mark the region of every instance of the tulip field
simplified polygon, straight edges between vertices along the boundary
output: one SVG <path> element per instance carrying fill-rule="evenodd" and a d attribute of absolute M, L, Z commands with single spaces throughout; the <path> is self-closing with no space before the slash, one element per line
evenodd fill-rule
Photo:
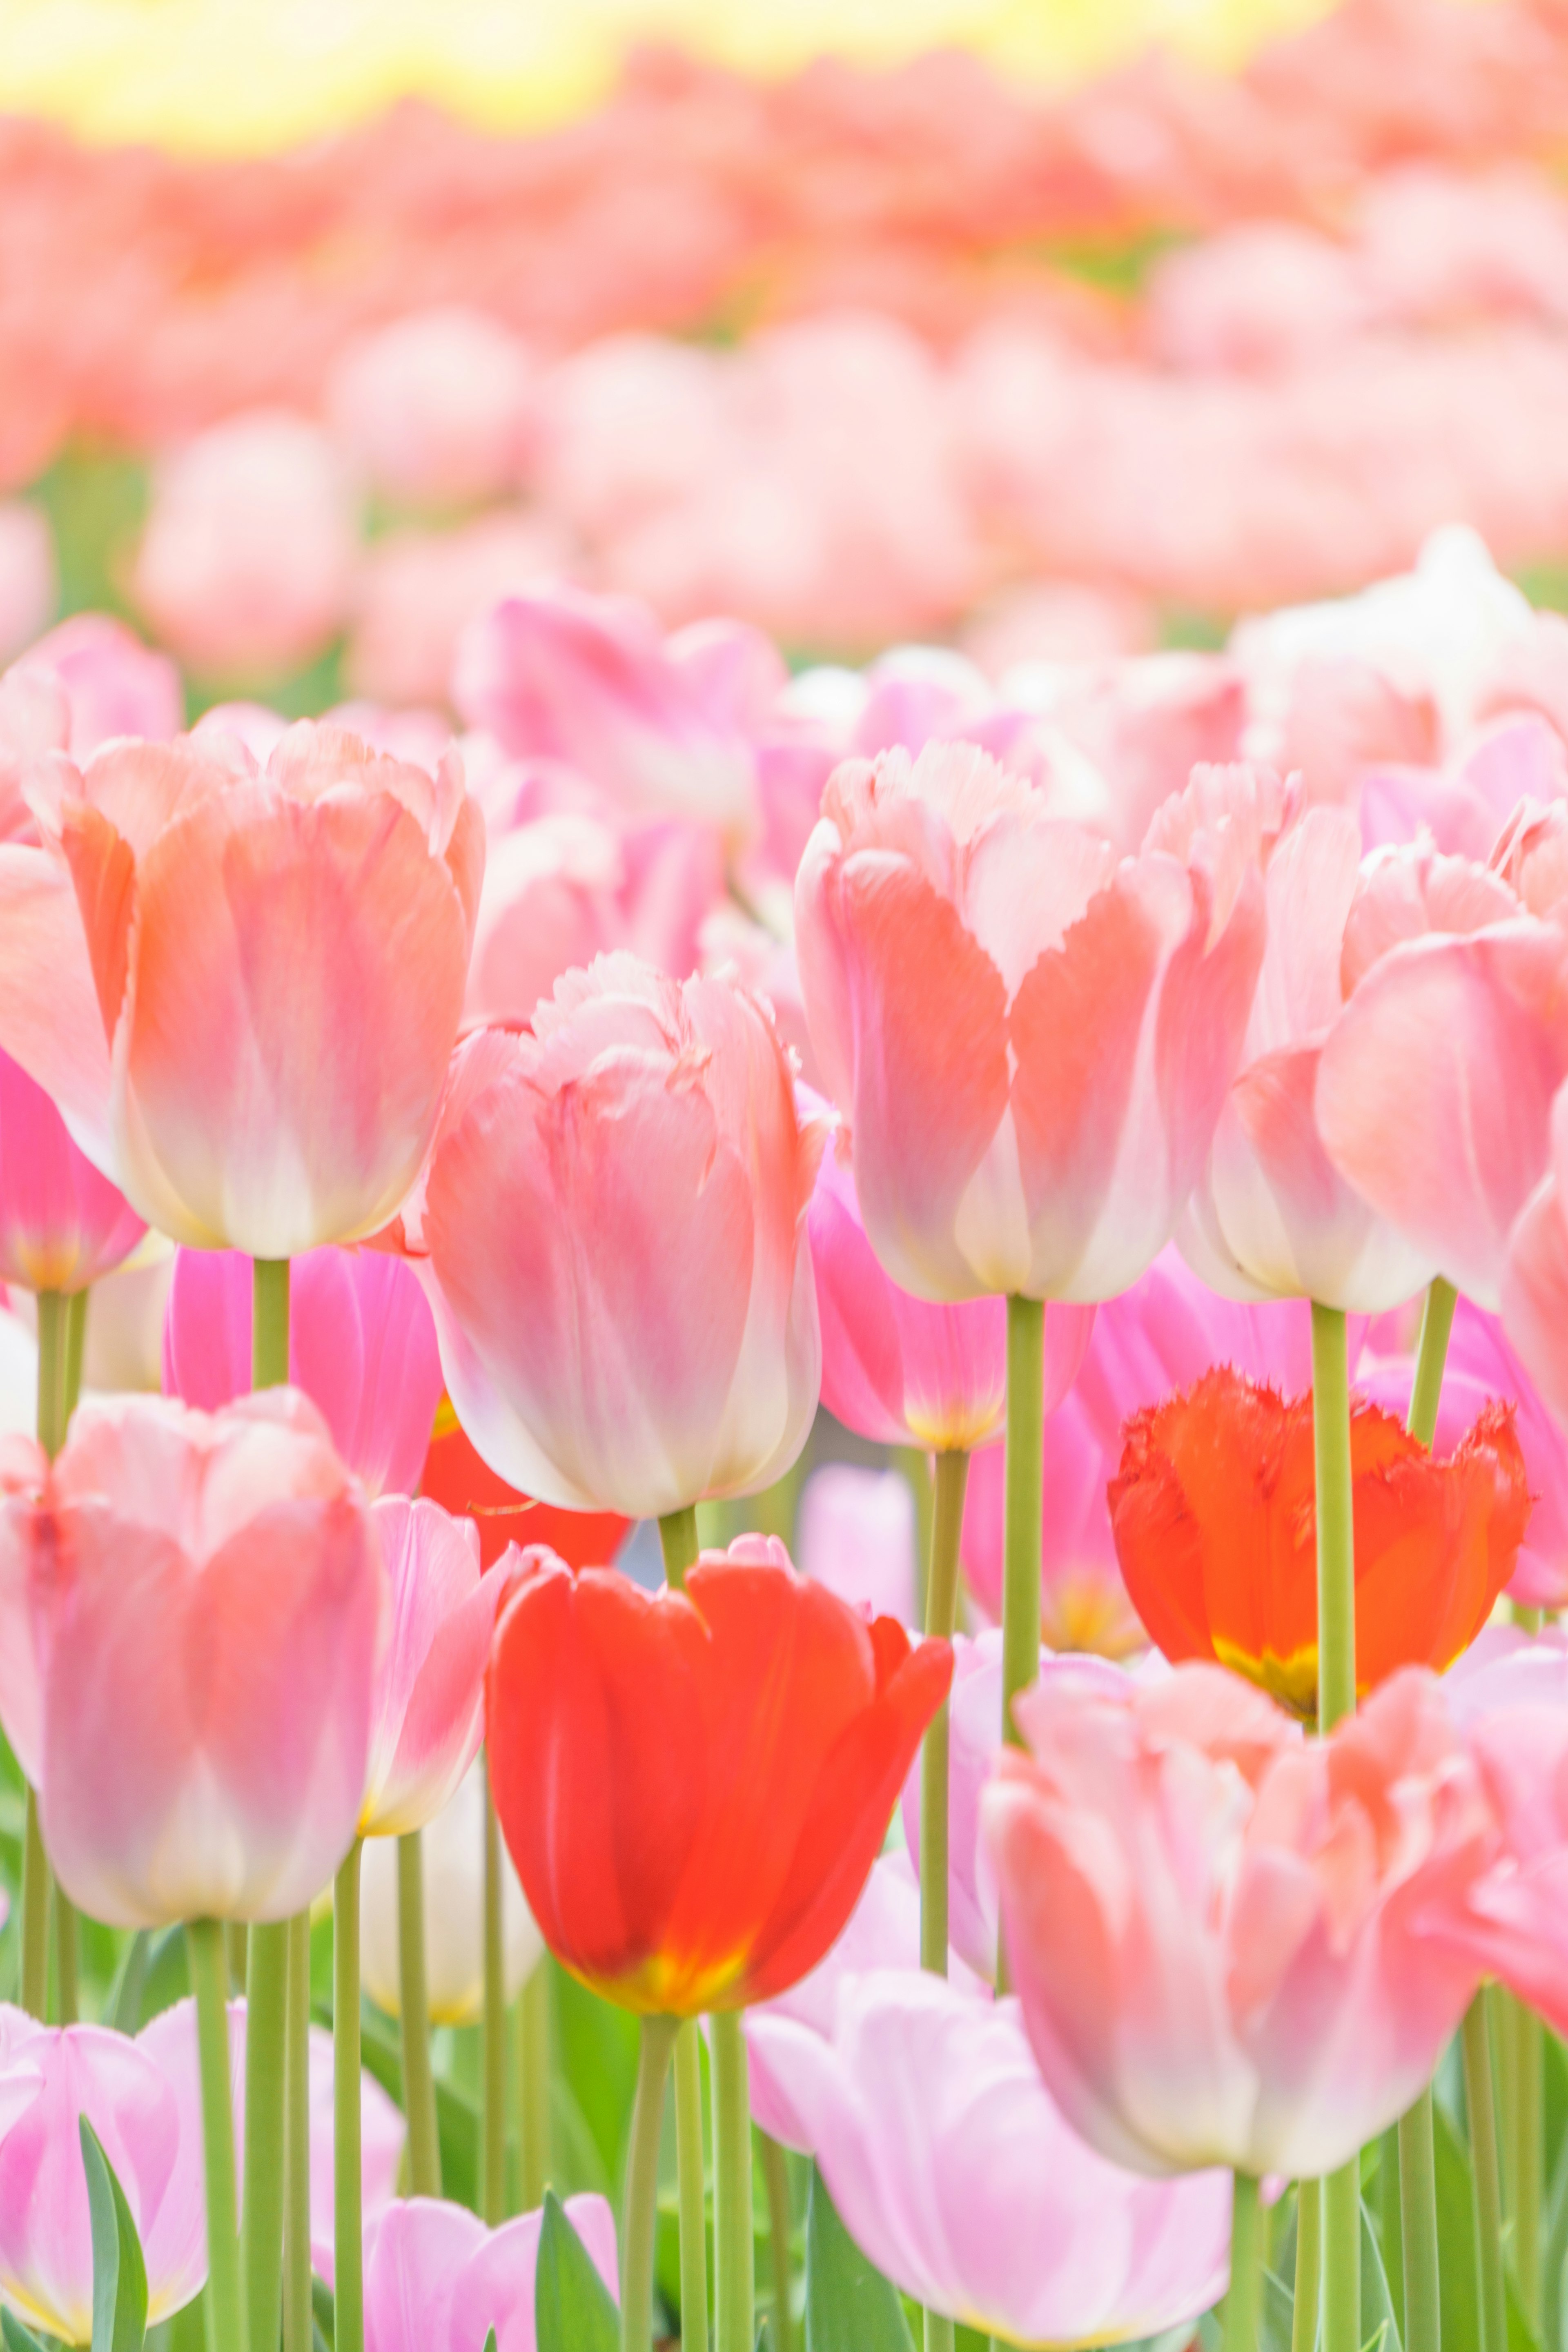
<path fill-rule="evenodd" d="M 679 7 L 341 12 L 19 0 L 0 60 L 0 2352 L 1568 2352 L 1568 0 L 1120 0 L 1100 9 Z"/>

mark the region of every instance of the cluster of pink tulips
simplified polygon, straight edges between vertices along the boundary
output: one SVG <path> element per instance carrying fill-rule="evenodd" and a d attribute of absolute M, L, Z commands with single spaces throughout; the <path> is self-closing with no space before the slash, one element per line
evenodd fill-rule
<path fill-rule="evenodd" d="M 1091 2346 L 1223 2331 L 1225 2349 L 1558 2352 L 1568 2174 L 1568 1648 L 1550 1622 L 1568 1587 L 1568 637 L 1455 533 L 1361 597 L 1250 623 L 1226 656 L 1056 669 L 1008 697 L 952 655 L 902 648 L 866 673 L 797 673 L 739 622 L 663 635 L 646 611 L 565 588 L 504 599 L 465 636 L 451 691 L 468 730 L 375 706 L 300 723 L 236 702 L 182 733 L 169 667 L 99 615 L 66 624 L 0 678 L 0 1279 L 35 1381 L 31 1427 L 0 1436 L 0 1721 L 16 1776 L 12 2005 L 0 2008 L 0 2294 L 5 2344 L 218 2352 L 644 2352 L 834 2347 Z M 95 1353 L 123 1286 L 161 1276 L 160 1395 L 113 1386 Z"/>

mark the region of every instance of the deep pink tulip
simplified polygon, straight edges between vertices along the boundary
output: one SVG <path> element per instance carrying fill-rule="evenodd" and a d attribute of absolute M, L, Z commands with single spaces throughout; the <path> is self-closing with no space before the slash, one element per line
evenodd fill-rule
<path fill-rule="evenodd" d="M 374 1671 L 386 1607 L 386 1579 L 367 1505 L 334 1454 L 320 1414 L 298 1391 L 274 1389 L 209 1416 L 170 1402 L 137 1396 L 82 1407 L 46 1485 L 0 1510 L 7 1642 L 37 1663 L 6 1726 L 39 1794 L 47 1847 L 66 1892 L 90 1916 L 121 1926 L 152 1926 L 205 1916 L 269 1921 L 295 1914 L 330 1880 L 353 1840 L 365 1789 Z"/>
<path fill-rule="evenodd" d="M 784 2104 L 773 2126 L 786 2143 L 814 2156 L 848 2232 L 877 2267 L 925 2306 L 1010 2342 L 1085 2343 L 1152 2335 L 1210 2306 L 1223 2291 L 1227 2274 L 1231 2187 L 1224 2174 L 1202 2173 L 1182 2181 L 1150 2181 L 1104 2160 L 1068 2126 L 1041 2079 L 1015 2000 L 992 2004 L 921 1971 L 881 1970 L 845 1980 L 827 2032 L 763 2011 L 749 2013 L 746 2029 L 753 2074 L 763 2065 Z"/>
<path fill-rule="evenodd" d="M 498 2352 L 535 2352 L 535 2276 L 542 2210 L 523 2215 L 492 2231 L 467 2210 L 437 2200 L 417 2199 L 392 2203 L 366 2234 L 365 2288 L 365 2352 L 461 2352 L 483 2345 L 489 2328 L 496 2330 Z M 601 2196 L 579 2195 L 564 2200 L 564 2210 L 611 2294 L 618 2299 L 616 2239 L 612 2210 Z"/>
<path fill-rule="evenodd" d="M 1070 2121 L 1104 2156 L 1152 2173 L 1223 2164 L 1254 2175 L 1318 2176 L 1334 2168 L 1401 2115 L 1426 2082 L 1475 1988 L 1477 1966 L 1431 1936 L 1480 1875 L 1496 1844 L 1491 1808 L 1433 1675 L 1415 1668 L 1397 1674 L 1326 1741 L 1300 1743 L 1281 1710 L 1222 1669 L 1197 1664 L 1115 1694 L 1059 1664 L 1016 1705 L 1027 1749 L 1003 1751 L 983 1801 L 983 1826 L 998 1874 L 1009 1969 L 1045 2082 Z"/>
<path fill-rule="evenodd" d="M 371 1493 L 413 1494 L 418 1486 L 443 1387 L 433 1319 L 419 1283 L 409 1268 L 388 1252 L 327 1247 L 301 1254 L 290 1266 L 289 1377 L 321 1411 L 339 1454 Z M 235 1252 L 177 1251 L 163 1338 L 163 1391 L 209 1412 L 247 1393 L 251 1388 L 252 1273 L 250 1262 Z"/>
<path fill-rule="evenodd" d="M 0 1280 L 31 1290 L 75 1292 L 85 1288 L 121 1264 L 137 1245 L 147 1229 L 119 1192 L 78 1150 L 53 1102 L 10 1056 L 0 1052 Z"/>
<path fill-rule="evenodd" d="M 1006 1311 L 1001 1298 L 973 1299 L 952 1305 L 931 1304 L 901 1288 L 882 1271 L 860 1219 L 847 1141 L 841 1135 L 823 1151 L 808 1221 L 823 1349 L 822 1402 L 846 1426 L 876 1444 L 912 1445 L 930 1450 L 976 1449 L 1002 1433 L 1005 1424 Z M 1047 1316 L 1045 1409 L 1049 1414 L 1070 1386 L 1093 1327 L 1094 1307 L 1057 1307 Z"/>
<path fill-rule="evenodd" d="M 93 2025 L 40 2029 L 14 2011 L 0 2011 L 0 2298 L 27 2324 L 76 2346 L 91 2339 L 93 2269 L 90 2217 L 78 2119 L 88 2116 L 119 2179 L 140 2237 L 147 2273 L 149 2322 L 154 2324 L 179 2310 L 200 2291 L 206 2274 L 204 2160 L 198 2109 L 185 2107 L 154 2045 Z"/>
<path fill-rule="evenodd" d="M 1428 852 L 1385 852 L 1362 871 L 1359 824 L 1349 808 L 1316 808 L 1284 834 L 1267 867 L 1268 939 L 1241 1064 L 1217 1127 L 1207 1167 L 1182 1221 L 1179 1236 L 1184 1254 L 1212 1286 L 1240 1297 L 1303 1296 L 1344 1311 L 1379 1313 L 1409 1297 L 1432 1276 L 1433 1262 L 1397 1225 L 1378 1215 L 1331 1160 L 1317 1126 L 1315 1101 L 1321 1059 L 1353 992 L 1378 961 L 1407 939 L 1476 929 L 1514 912 L 1513 894 L 1495 876 L 1463 860 L 1436 858 Z"/>
<path fill-rule="evenodd" d="M 273 1259 L 374 1232 L 393 1215 L 420 1170 L 436 1122 L 459 1016 L 482 866 L 482 823 L 454 753 L 436 773 L 368 751 L 356 738 L 302 722 L 280 740 L 263 771 L 232 737 L 109 745 L 81 770 L 57 764 L 43 848 L 0 847 L 0 1042 L 56 1099 L 77 1138 L 147 1218 L 179 1241 Z"/>
<path fill-rule="evenodd" d="M 766 1009 L 736 984 L 698 978 L 679 984 L 620 954 L 564 977 L 522 1035 L 479 1032 L 458 1057 L 422 1200 L 410 1205 L 410 1246 L 422 1251 L 451 1402 L 480 1455 L 516 1487 L 562 1507 L 657 1516 L 700 1498 L 753 1492 L 776 1479 L 800 1454 L 817 1402 L 821 1351 L 805 1218 L 823 1129 L 797 1115 L 786 1056 Z"/>
<path fill-rule="evenodd" d="M 365 1836 L 395 1836 L 424 1827 L 449 1802 L 478 1750 L 483 1731 L 483 1679 L 498 1607 L 505 1595 L 503 1576 L 481 1577 L 478 1530 L 471 1520 L 454 1518 L 433 1501 L 388 1496 L 374 1504 L 371 1514 L 390 1584 L 392 1633 L 376 1668 L 370 1759 L 359 1828 Z"/>
<path fill-rule="evenodd" d="M 907 1290 L 948 1302 L 1007 1291 L 1089 1302 L 1125 1289 L 1163 1246 L 1203 1163 L 1237 1062 L 1265 940 L 1260 849 L 1277 797 L 1247 770 L 1198 771 L 1187 793 L 1161 811 L 1138 857 L 1120 862 L 1109 843 L 1048 814 L 1042 795 L 971 746 L 942 745 L 844 764 L 831 779 L 796 880 L 796 948 L 817 1062 L 849 1130 L 860 1213 L 880 1263 Z"/>

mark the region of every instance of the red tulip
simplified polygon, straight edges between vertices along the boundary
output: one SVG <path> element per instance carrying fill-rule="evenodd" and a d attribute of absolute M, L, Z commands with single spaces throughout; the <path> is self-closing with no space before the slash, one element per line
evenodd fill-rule
<path fill-rule="evenodd" d="M 594 1990 L 638 2012 L 685 2015 L 737 2008 L 782 1991 L 817 1964 L 843 1928 L 866 1882 L 919 1740 L 950 1686 L 952 1651 L 943 1640 L 911 1643 L 892 1619 L 868 1619 L 794 1570 L 782 1544 L 751 1536 L 699 1560 L 683 1591 L 648 1594 L 612 1570 L 572 1571 L 542 1549 L 520 1556 L 520 1582 L 496 1635 L 487 1689 L 488 1750 L 498 1812 L 527 1898 L 551 1950 Z"/>
<path fill-rule="evenodd" d="M 481 1459 L 446 1398 L 439 1404 L 419 1484 L 419 1492 L 457 1517 L 471 1517 L 478 1526 L 482 1568 L 490 1569 L 510 1544 L 547 1546 L 572 1566 L 585 1566 L 613 1559 L 632 1521 L 616 1513 L 573 1511 L 541 1503 L 510 1486 Z"/>

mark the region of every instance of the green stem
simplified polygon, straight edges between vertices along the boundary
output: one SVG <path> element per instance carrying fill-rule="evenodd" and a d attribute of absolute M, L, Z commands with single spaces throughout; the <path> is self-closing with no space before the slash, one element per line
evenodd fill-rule
<path fill-rule="evenodd" d="M 1502 2222 L 1496 2119 L 1485 1997 L 1478 1993 L 1467 2012 L 1462 2032 L 1465 2088 L 1469 2124 L 1474 2185 L 1480 2352 L 1506 2352 L 1506 2302 L 1501 2241 Z"/>
<path fill-rule="evenodd" d="M 247 1929 L 244 1922 L 231 1922 L 227 1926 L 226 1940 L 231 1987 L 237 1995 L 243 1998 L 246 1988 L 248 1947 Z"/>
<path fill-rule="evenodd" d="M 714 2337 L 716 2352 L 752 2352 L 754 2335 L 754 2294 L 752 2241 L 752 2152 L 747 2060 L 740 2011 L 713 2013 L 709 2023 L 714 2124 L 716 2293 Z"/>
<path fill-rule="evenodd" d="M 311 2352 L 313 2335 L 310 2212 L 310 2104 L 309 2083 L 310 1974 L 310 1917 L 302 1912 L 287 1922 L 288 1993 L 286 2010 L 285 2196 L 283 2251 L 283 2340 L 286 2352 Z"/>
<path fill-rule="evenodd" d="M 1007 1303 L 1007 1424 L 1005 1436 L 1002 1738 L 1014 1745 L 1023 1744 L 1013 1717 L 1013 1699 L 1038 1677 L 1042 1542 L 1043 1403 L 1045 1307 L 1040 1301 L 1012 1296 Z"/>
<path fill-rule="evenodd" d="M 1453 1286 L 1438 1276 L 1430 1284 L 1424 1310 L 1418 1345 L 1415 1372 L 1407 1416 L 1407 1427 L 1429 1450 L 1434 1439 L 1445 1366 L 1458 1295 Z"/>
<path fill-rule="evenodd" d="M 286 1259 L 272 1261 L 253 1260 L 252 1323 L 252 1389 L 288 1384 L 289 1374 L 289 1262 Z"/>
<path fill-rule="evenodd" d="M 63 1439 L 79 1400 L 85 1351 L 89 1289 L 86 1287 L 69 1295 L 67 1303 L 62 1378 L 61 1431 Z"/>
<path fill-rule="evenodd" d="M 530 2212 L 542 2204 L 544 2190 L 552 2176 L 551 2146 L 551 2032 L 552 1983 L 548 1956 L 542 1956 L 523 1986 L 518 1999 L 519 2082 L 521 2126 L 520 2168 L 521 2210 Z"/>
<path fill-rule="evenodd" d="M 362 1843 L 357 1837 L 338 1873 L 333 1895 L 334 2228 L 334 2352 L 363 2352 L 363 2216 L 361 2082 L 360 1911 Z"/>
<path fill-rule="evenodd" d="M 1360 2158 L 1352 2158 L 1349 2163 L 1322 2179 L 1321 2186 L 1322 2251 L 1322 2352 L 1357 2352 L 1360 2345 Z"/>
<path fill-rule="evenodd" d="M 931 1723 L 922 1744 L 920 1856 L 921 1968 L 945 1976 L 948 1958 L 948 1904 L 949 1712 L 945 1702 Z M 931 1549 L 925 1618 L 926 1633 L 951 1639 L 955 1626 L 961 1535 L 969 1460 L 966 1451 L 937 1454 Z"/>
<path fill-rule="evenodd" d="M 955 2342 L 955 2324 L 952 2318 L 927 2308 L 923 2313 L 923 2352 L 953 2352 Z M 987 2339 L 994 2344 L 995 2339 Z"/>
<path fill-rule="evenodd" d="M 61 2026 L 78 2023 L 79 2016 L 78 1920 L 76 1911 L 56 1880 L 53 1889 L 53 1910 L 57 2002 L 57 2021 Z"/>
<path fill-rule="evenodd" d="M 622 2246 L 621 2343 L 624 2352 L 650 2352 L 658 2166 L 666 2076 L 677 2032 L 676 2019 L 658 2014 L 642 2020 L 640 2054 L 628 2148 Z"/>
<path fill-rule="evenodd" d="M 791 2206 L 787 2168 L 784 2148 L 771 2136 L 758 2131 L 758 2146 L 769 2212 L 770 2255 L 772 2269 L 772 2326 L 769 2352 L 795 2352 L 795 2333 L 792 2305 Z"/>
<path fill-rule="evenodd" d="M 931 1458 L 924 1449 L 910 1445 L 894 1449 L 892 1462 L 904 1476 L 910 1488 L 916 1513 L 917 1603 L 920 1622 L 926 1622 L 927 1589 L 932 1530 L 933 1505 Z"/>
<path fill-rule="evenodd" d="M 29 1785 L 26 1790 L 22 1901 L 22 1948 L 20 2003 L 25 2011 L 41 2022 L 45 2020 L 47 1996 L 50 1873 L 39 1822 L 37 1791 Z"/>
<path fill-rule="evenodd" d="M 1225 2302 L 1224 2352 L 1254 2352 L 1258 2341 L 1260 2277 L 1260 2214 L 1258 2179 L 1237 2171 L 1233 2177 L 1233 2206 L 1229 2286 Z"/>
<path fill-rule="evenodd" d="M 1354 1709 L 1356 1697 L 1353 1525 L 1346 1319 L 1343 1312 L 1312 1303 L 1311 1315 L 1318 1591 L 1318 1684 L 1320 1730 L 1325 1734 Z"/>
<path fill-rule="evenodd" d="M 672 1591 L 684 1591 L 688 1571 L 697 1563 L 700 1549 L 696 1507 L 692 1506 L 664 1515 L 658 1522 L 668 1584 Z"/>
<path fill-rule="evenodd" d="M 1298 2183 L 1298 2232 L 1290 2352 L 1315 2352 L 1321 2285 L 1321 2182 L 1313 2178 Z"/>
<path fill-rule="evenodd" d="M 695 2019 L 681 2023 L 674 2043 L 674 2065 L 679 2203 L 682 2352 L 708 2352 L 708 2292 L 707 2225 L 700 2068 L 700 2037 Z"/>
<path fill-rule="evenodd" d="M 248 1937 L 241 2257 L 250 2345 L 275 2347 L 279 2331 L 283 2228 L 284 2111 L 284 2056 L 286 2042 L 289 1927 L 287 1921 L 253 1925 Z"/>
<path fill-rule="evenodd" d="M 416 1831 L 397 1838 L 400 2024 L 405 2115 L 407 2119 L 411 2195 L 437 2198 L 442 2194 L 440 2153 L 431 2053 L 424 1909 L 421 1833 Z"/>
<path fill-rule="evenodd" d="M 490 1792 L 487 1762 L 484 1860 L 483 1930 L 482 2114 L 480 2216 L 493 2229 L 506 2218 L 505 2181 L 507 2060 L 500 1832 Z"/>
<path fill-rule="evenodd" d="M 65 1377 L 68 1351 L 68 1303 L 63 1293 L 47 1290 L 37 1295 L 37 1433 L 39 1445 L 51 1461 L 59 1454 L 65 1434 Z"/>
<path fill-rule="evenodd" d="M 227 2010 L 227 1966 L 222 1925 L 215 1920 L 189 1922 L 186 1931 L 190 1974 L 195 2000 L 205 2155 L 209 2265 L 205 2301 L 206 2352 L 247 2352 L 247 2309 L 243 2294 L 236 2204 L 236 2180 Z"/>
<path fill-rule="evenodd" d="M 1401 2119 L 1398 2127 L 1401 2218 L 1404 2271 L 1404 2343 L 1406 2352 L 1439 2352 L 1441 2335 L 1439 2263 L 1432 2094 L 1428 2087 Z"/>
<path fill-rule="evenodd" d="M 1526 2317 L 1538 2338 L 1541 2331 L 1542 2273 L 1542 2215 L 1543 2190 L 1543 2084 L 1544 2042 L 1541 2018 L 1514 1997 L 1510 1996 L 1516 2050 L 1515 2136 L 1511 2168 L 1515 2217 L 1513 2242 L 1516 2285 Z"/>

